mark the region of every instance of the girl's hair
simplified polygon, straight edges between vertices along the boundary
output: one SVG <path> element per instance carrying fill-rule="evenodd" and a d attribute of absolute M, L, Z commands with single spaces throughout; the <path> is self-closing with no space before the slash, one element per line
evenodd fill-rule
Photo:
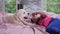
<path fill-rule="evenodd" d="M 37 22 L 40 20 L 39 17 L 35 23 L 31 18 L 31 22 L 36 24 L 37 25 L 39 24 Z"/>
<path fill-rule="evenodd" d="M 44 19 L 47 15 L 46 13 L 42 11 L 41 13 L 41 11 L 39 12 L 32 13 L 32 16 L 39 14 L 41 15 L 41 17 L 37 19 L 36 24 L 38 24 L 38 22 L 40 19 Z M 34 22 L 32 19 L 30 20 L 33 22 Z"/>

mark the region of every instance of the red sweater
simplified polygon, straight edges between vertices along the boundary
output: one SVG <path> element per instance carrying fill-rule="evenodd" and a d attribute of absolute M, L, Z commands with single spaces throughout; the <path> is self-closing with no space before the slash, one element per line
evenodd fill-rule
<path fill-rule="evenodd" d="M 46 27 L 47 27 L 52 19 L 53 18 L 47 16 L 44 18 L 39 20 L 38 24 L 43 26 Z"/>

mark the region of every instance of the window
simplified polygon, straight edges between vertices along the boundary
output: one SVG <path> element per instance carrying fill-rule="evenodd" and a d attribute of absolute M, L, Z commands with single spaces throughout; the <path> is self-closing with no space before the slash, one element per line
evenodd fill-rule
<path fill-rule="evenodd" d="M 31 12 L 34 11 L 43 10 L 47 10 L 49 12 L 60 13 L 60 0 L 25 0 L 27 1 L 23 0 L 22 0 L 23 2 L 23 8 L 27 11 Z M 16 11 L 16 4 L 18 4 L 18 2 L 20 3 L 21 0 L 9 0 L 5 0 L 5 11 L 11 13 L 15 13 Z M 15 1 L 19 1 L 17 2 Z"/>

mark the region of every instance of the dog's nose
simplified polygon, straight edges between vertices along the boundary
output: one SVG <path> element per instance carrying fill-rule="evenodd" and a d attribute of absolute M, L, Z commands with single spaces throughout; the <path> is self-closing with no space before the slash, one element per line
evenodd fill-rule
<path fill-rule="evenodd" d="M 30 14 L 29 12 L 28 15 Z"/>
<path fill-rule="evenodd" d="M 28 19 L 28 17 L 24 17 L 24 19 Z"/>

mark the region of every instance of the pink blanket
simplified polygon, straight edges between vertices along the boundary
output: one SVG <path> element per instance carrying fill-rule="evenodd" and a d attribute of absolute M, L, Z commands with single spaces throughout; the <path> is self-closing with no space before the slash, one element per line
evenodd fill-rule
<path fill-rule="evenodd" d="M 39 29 L 36 28 L 31 28 L 31 27 L 23 27 L 24 26 L 16 25 L 16 24 L 8 24 L 8 23 L 2 23 L 2 24 L 0 24 L 0 34 L 48 34 L 47 32 L 44 31 L 45 29 L 41 27 L 41 28 L 39 27 Z M 41 29 L 43 29 L 41 30 Z"/>

